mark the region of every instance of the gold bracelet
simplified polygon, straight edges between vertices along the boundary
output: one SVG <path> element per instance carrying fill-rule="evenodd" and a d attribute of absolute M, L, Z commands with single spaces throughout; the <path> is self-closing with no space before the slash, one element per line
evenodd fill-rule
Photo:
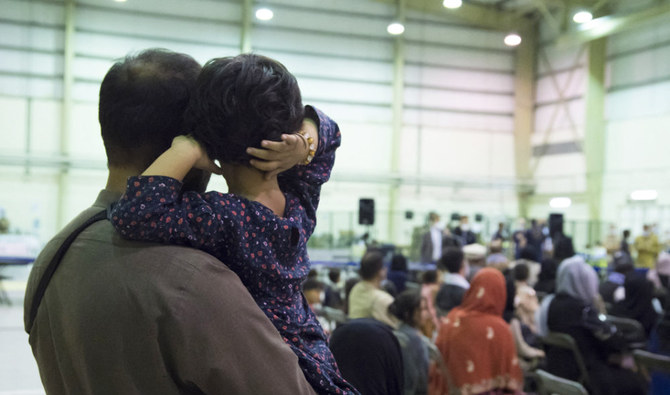
<path fill-rule="evenodd" d="M 301 164 L 306 165 L 310 164 L 313 159 L 315 154 L 315 150 L 314 141 L 313 137 L 303 130 L 302 130 L 298 132 L 298 135 L 302 137 L 303 141 L 305 141 L 306 145 L 308 149 L 308 154 L 307 156 Z"/>

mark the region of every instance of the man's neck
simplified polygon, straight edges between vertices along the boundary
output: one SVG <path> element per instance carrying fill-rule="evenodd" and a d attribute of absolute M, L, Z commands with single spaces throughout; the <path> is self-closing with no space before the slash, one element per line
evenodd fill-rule
<path fill-rule="evenodd" d="M 126 185 L 128 177 L 135 176 L 141 174 L 142 170 L 135 169 L 129 168 L 124 168 L 114 167 L 110 166 L 109 168 L 107 181 L 105 189 L 123 194 L 126 189 Z"/>
<path fill-rule="evenodd" d="M 249 200 L 256 201 L 271 209 L 277 216 L 283 216 L 285 207 L 285 198 L 279 187 L 276 176 L 266 181 L 263 172 L 249 166 L 239 165 L 223 164 L 224 174 L 230 193 L 244 197 Z"/>

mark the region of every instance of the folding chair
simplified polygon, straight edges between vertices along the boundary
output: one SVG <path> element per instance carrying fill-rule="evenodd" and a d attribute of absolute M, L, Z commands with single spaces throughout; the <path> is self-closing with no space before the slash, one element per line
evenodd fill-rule
<path fill-rule="evenodd" d="M 539 384 L 539 391 L 540 395 L 588 395 L 588 393 L 582 384 L 553 375 L 543 370 L 540 369 L 535 371 L 536 376 Z"/>
<path fill-rule="evenodd" d="M 656 354 L 642 350 L 634 350 L 633 355 L 636 363 L 638 367 L 647 380 L 650 380 L 650 374 L 654 371 L 658 371 L 663 373 L 670 374 L 670 357 L 668 356 Z"/>
<path fill-rule="evenodd" d="M 633 319 L 607 315 L 606 320 L 617 327 L 617 329 L 623 332 L 625 338 L 628 342 L 627 344 L 630 349 L 642 349 L 646 347 L 646 336 L 645 331 L 640 322 Z"/>
<path fill-rule="evenodd" d="M 574 339 L 569 335 L 562 333 L 550 332 L 547 336 L 540 338 L 541 342 L 546 345 L 553 347 L 561 348 L 570 351 L 572 354 L 578 369 L 579 373 L 578 383 L 587 388 L 591 388 L 589 376 L 583 357 Z M 593 389 L 591 393 L 596 393 Z"/>

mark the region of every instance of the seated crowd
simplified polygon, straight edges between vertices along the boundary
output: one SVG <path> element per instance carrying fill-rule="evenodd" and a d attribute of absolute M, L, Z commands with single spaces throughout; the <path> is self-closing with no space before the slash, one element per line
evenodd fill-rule
<path fill-rule="evenodd" d="M 561 233 L 554 235 L 550 249 L 541 246 L 541 255 L 528 243 L 509 251 L 510 260 L 499 240 L 493 240 L 488 248 L 477 244 L 464 245 L 447 243 L 435 263 L 436 270 L 408 271 L 406 258 L 400 254 L 387 255 L 371 246 L 360 262 L 359 277 L 350 278 L 344 288 L 339 285 L 340 269 L 328 269 L 329 284 L 319 286 L 326 296 L 314 307 L 331 334 L 330 346 L 344 377 L 363 394 L 486 394 L 539 392 L 536 370 L 543 370 L 556 376 L 582 384 L 590 394 L 659 394 L 667 392 L 670 377 L 644 373 L 636 364 L 632 354 L 639 349 L 670 356 L 670 316 L 667 312 L 670 254 L 660 253 L 655 269 L 637 269 L 628 250 L 616 249 L 611 252 L 608 270 L 597 270 L 575 251 L 571 239 Z M 568 335 L 576 345 L 579 355 L 552 342 L 550 338 Z M 585 369 L 583 373 L 576 358 L 581 358 Z M 344 314 L 338 316 L 331 313 L 338 309 Z"/>

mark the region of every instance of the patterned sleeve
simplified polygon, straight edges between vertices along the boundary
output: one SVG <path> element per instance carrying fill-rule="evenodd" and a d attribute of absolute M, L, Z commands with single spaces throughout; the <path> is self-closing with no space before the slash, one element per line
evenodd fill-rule
<path fill-rule="evenodd" d="M 231 232 L 232 220 L 225 214 L 226 200 L 210 203 L 205 197 L 193 192 L 186 193 L 180 198 L 181 181 L 163 176 L 137 176 L 128 178 L 127 191 L 109 214 L 112 224 L 121 235 L 126 239 L 185 245 L 205 250 L 215 249 L 217 243 L 227 240 L 227 232 Z"/>
<path fill-rule="evenodd" d="M 341 142 L 341 135 L 338 125 L 321 111 L 310 106 L 305 107 L 306 116 L 316 122 L 319 134 L 318 146 L 314 157 L 309 165 L 299 165 L 279 175 L 278 179 L 281 190 L 289 191 L 297 195 L 306 211 L 308 217 L 312 222 L 310 233 L 315 224 L 316 212 L 320 198 L 321 185 L 328 181 L 335 161 L 335 152 Z"/>

